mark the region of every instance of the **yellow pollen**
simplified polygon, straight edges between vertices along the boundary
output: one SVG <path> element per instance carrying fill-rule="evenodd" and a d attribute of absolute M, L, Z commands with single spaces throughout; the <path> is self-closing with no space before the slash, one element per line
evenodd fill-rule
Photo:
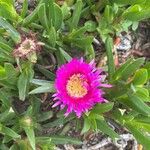
<path fill-rule="evenodd" d="M 75 74 L 71 76 L 67 83 L 66 88 L 68 93 L 71 97 L 80 98 L 86 95 L 88 91 L 86 87 L 85 88 L 85 84 L 87 84 L 87 82 L 83 77 L 82 79 L 81 74 Z"/>

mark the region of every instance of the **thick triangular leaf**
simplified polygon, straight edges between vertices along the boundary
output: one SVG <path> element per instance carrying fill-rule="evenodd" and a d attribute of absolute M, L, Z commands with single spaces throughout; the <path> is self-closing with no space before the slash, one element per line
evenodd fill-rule
<path fill-rule="evenodd" d="M 51 139 L 54 144 L 72 144 L 79 145 L 83 143 L 78 139 L 73 138 L 64 136 L 51 136 L 48 138 L 52 138 Z"/>
<path fill-rule="evenodd" d="M 22 40 L 21 39 L 20 35 L 15 28 L 4 19 L 1 17 L 0 18 L 0 27 L 1 27 L 7 31 L 10 36 L 14 41 L 14 42 L 18 43 Z"/>

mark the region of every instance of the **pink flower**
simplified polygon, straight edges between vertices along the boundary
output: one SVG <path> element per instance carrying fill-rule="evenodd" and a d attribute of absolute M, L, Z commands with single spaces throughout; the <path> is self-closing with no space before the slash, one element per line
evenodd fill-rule
<path fill-rule="evenodd" d="M 13 56 L 16 58 L 29 59 L 31 62 L 36 63 L 36 53 L 40 51 L 42 46 L 45 44 L 41 42 L 39 42 L 37 41 L 36 36 L 37 35 L 33 34 L 30 33 L 29 35 L 25 35 L 23 34 L 21 38 L 22 38 L 20 43 L 16 45 L 16 47 L 13 51 Z"/>
<path fill-rule="evenodd" d="M 110 85 L 102 84 L 101 81 L 101 75 L 102 70 L 100 70 L 96 69 L 94 61 L 90 62 L 89 64 L 83 61 L 83 59 L 77 60 L 79 59 L 73 59 L 68 63 L 63 65 L 57 70 L 55 83 L 56 93 L 52 96 L 54 96 L 54 101 L 56 101 L 53 107 L 60 105 L 61 108 L 67 107 L 67 112 L 66 110 L 65 117 L 69 114 L 74 111 L 79 118 L 82 114 L 82 113 L 86 112 L 91 109 L 97 103 L 101 103 L 106 101 L 103 97 L 104 92 L 99 88 L 102 87 L 110 87 Z"/>

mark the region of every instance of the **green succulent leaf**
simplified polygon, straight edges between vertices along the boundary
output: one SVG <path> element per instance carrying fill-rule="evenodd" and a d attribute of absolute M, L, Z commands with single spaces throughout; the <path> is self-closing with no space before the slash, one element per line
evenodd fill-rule
<path fill-rule="evenodd" d="M 28 77 L 26 73 L 27 72 L 22 72 L 24 73 L 21 73 L 20 77 L 19 75 L 18 84 L 19 96 L 20 100 L 25 100 L 27 87 L 28 81 Z"/>
<path fill-rule="evenodd" d="M 82 134 L 87 133 L 85 132 L 89 131 L 90 127 L 91 129 L 91 124 L 90 120 L 86 117 L 84 117 L 84 123 L 81 133 Z"/>
<path fill-rule="evenodd" d="M 6 30 L 9 35 L 14 41 L 15 43 L 19 43 L 21 40 L 21 39 L 20 35 L 14 27 L 10 24 L 9 23 L 9 22 L 5 21 L 7 20 L 1 17 L 0 18 L 0 27 L 1 27 Z"/>
<path fill-rule="evenodd" d="M 51 136 L 48 138 L 52 138 L 51 139 L 54 144 L 64 144 L 71 143 L 77 145 L 79 145 L 83 143 L 78 139 L 73 138 L 64 136 Z"/>
<path fill-rule="evenodd" d="M 106 40 L 106 44 L 105 44 L 107 56 L 108 60 L 107 59 L 108 63 L 108 70 L 110 82 L 112 79 L 112 77 L 115 72 L 115 68 L 113 56 L 112 50 L 113 52 L 113 43 L 112 38 L 108 37 Z"/>
<path fill-rule="evenodd" d="M 18 134 L 10 128 L 7 127 L 1 124 L 0 125 L 0 133 L 5 134 L 3 135 L 7 135 L 11 137 L 17 139 L 15 138 L 20 138 L 20 135 Z"/>
<path fill-rule="evenodd" d="M 54 4 L 55 14 L 55 19 L 54 26 L 56 30 L 56 31 L 60 29 L 62 25 L 63 21 L 63 16 L 61 8 L 58 6 L 60 5 Z"/>
<path fill-rule="evenodd" d="M 147 69 L 142 69 L 144 68 L 140 69 L 137 71 L 136 72 L 132 82 L 134 85 L 143 85 L 147 82 L 148 76 L 148 74 Z"/>
<path fill-rule="evenodd" d="M 139 68 L 144 62 L 144 58 L 139 58 L 135 60 L 131 63 L 129 61 L 127 65 L 128 66 L 125 66 L 122 70 L 120 78 L 124 80 L 127 80 L 131 75 L 135 73 L 135 70 L 136 72 L 138 68 L 139 70 Z"/>
<path fill-rule="evenodd" d="M 82 0 L 77 0 L 76 5 L 75 3 L 75 8 L 73 14 L 70 24 L 70 29 L 72 30 L 76 28 L 79 22 L 80 17 L 82 8 L 83 6 Z"/>
<path fill-rule="evenodd" d="M 29 94 L 36 94 L 43 93 L 47 93 L 52 92 L 53 94 L 55 90 L 54 87 L 53 83 L 46 83 L 41 86 L 29 92 Z"/>
<path fill-rule="evenodd" d="M 133 21 L 139 21 L 145 19 L 150 18 L 150 6 L 149 8 L 148 4 L 145 4 L 141 5 L 137 4 L 135 5 L 134 5 L 130 7 L 124 12 L 123 17 L 126 19 Z"/>
<path fill-rule="evenodd" d="M 135 94 L 131 94 L 131 96 L 129 93 L 128 98 L 123 98 L 119 101 L 126 105 L 130 108 L 131 108 L 141 114 L 148 116 L 150 116 L 150 108 L 147 104 L 143 102 L 144 101 L 140 99 L 142 98 L 140 97 Z"/>
<path fill-rule="evenodd" d="M 46 28 L 47 31 L 49 31 L 48 21 L 46 13 L 46 7 L 44 3 L 43 3 L 39 9 L 38 13 L 39 19 L 44 28 Z"/>
<path fill-rule="evenodd" d="M 132 133 L 139 142 L 140 143 L 144 146 L 145 150 L 148 150 L 149 149 L 150 141 L 150 137 L 149 139 L 148 135 L 144 134 L 142 130 L 141 132 L 139 128 L 135 128 L 135 124 L 134 124 L 131 122 L 129 123 L 124 124 L 126 125 L 126 126 Z"/>
<path fill-rule="evenodd" d="M 25 132 L 28 138 L 32 148 L 34 149 L 32 150 L 36 150 L 35 143 L 35 135 L 34 131 L 32 127 L 24 127 Z"/>
<path fill-rule="evenodd" d="M 126 1 L 120 0 L 112 0 L 111 2 L 119 4 L 131 5 L 138 4 L 145 2 L 145 0 L 131 0 L 133 1 L 127 0 Z"/>
<path fill-rule="evenodd" d="M 113 102 L 108 102 L 110 103 L 106 103 L 98 104 L 96 105 L 91 112 L 92 113 L 101 114 L 109 111 L 113 108 L 114 104 Z"/>
<path fill-rule="evenodd" d="M 25 18 L 26 14 L 27 16 L 28 6 L 28 0 L 24 0 L 23 5 L 23 7 L 21 13 L 21 17 L 24 18 Z"/>
<path fill-rule="evenodd" d="M 23 26 L 27 26 L 32 23 L 38 19 L 38 14 L 40 7 L 42 7 L 43 4 L 39 4 L 30 15 L 29 15 L 25 18 L 24 18 L 22 22 Z"/>
<path fill-rule="evenodd" d="M 103 117 L 99 117 L 96 122 L 97 124 L 97 128 L 104 133 L 108 135 L 113 139 L 118 138 L 119 137 L 117 133 L 115 131 L 114 132 L 112 128 L 110 128 L 106 121 L 105 121 Z"/>
<path fill-rule="evenodd" d="M 9 2 L 7 1 L 9 0 L 4 1 L 6 0 L 1 0 L 0 3 L 0 16 L 6 19 L 8 19 L 12 21 L 16 21 L 16 20 L 20 19 L 20 18 L 15 9 L 13 6 L 13 3 Z"/>

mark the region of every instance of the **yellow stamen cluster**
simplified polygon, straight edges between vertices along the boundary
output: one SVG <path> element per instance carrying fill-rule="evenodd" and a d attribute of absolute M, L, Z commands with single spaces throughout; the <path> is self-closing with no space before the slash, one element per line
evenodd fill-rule
<path fill-rule="evenodd" d="M 87 89 L 84 85 L 85 82 L 87 85 L 87 81 L 81 77 L 81 74 L 75 74 L 71 76 L 67 83 L 66 88 L 68 93 L 71 97 L 80 98 L 86 95 L 88 91 L 87 90 Z"/>

